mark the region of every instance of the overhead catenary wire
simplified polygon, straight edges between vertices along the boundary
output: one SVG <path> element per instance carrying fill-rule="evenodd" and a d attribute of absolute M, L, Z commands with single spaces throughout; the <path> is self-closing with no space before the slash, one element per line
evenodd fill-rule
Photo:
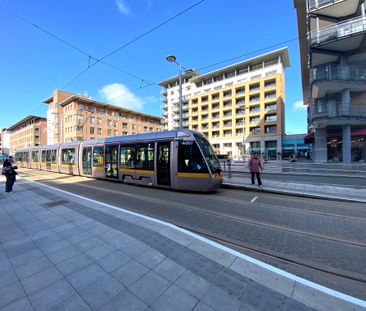
<path fill-rule="evenodd" d="M 97 60 L 92 64 L 78 74 L 63 86 L 63 88 L 65 88 L 76 80 L 90 69 L 100 62 L 102 62 L 107 58 L 125 48 L 156 30 L 160 28 L 178 17 L 184 14 L 205 1 L 207 0 L 201 0 L 199 1 L 170 18 L 160 23 L 154 27 L 145 32 L 133 39 L 127 42 L 121 46 L 109 53 Z"/>
<path fill-rule="evenodd" d="M 59 36 L 36 24 L 29 20 L 10 10 L 0 5 L 0 9 L 17 18 L 28 24 L 32 25 L 34 27 L 38 30 L 59 41 L 80 53 L 88 57 L 88 63 L 87 67 L 93 67 L 96 62 L 100 62 L 107 66 L 108 66 L 126 74 L 140 81 L 147 80 L 117 66 L 111 64 L 97 58 L 86 51 L 67 41 Z M 84 73 L 84 69 L 83 71 L 80 75 Z M 94 63 L 91 62 L 94 61 Z"/>

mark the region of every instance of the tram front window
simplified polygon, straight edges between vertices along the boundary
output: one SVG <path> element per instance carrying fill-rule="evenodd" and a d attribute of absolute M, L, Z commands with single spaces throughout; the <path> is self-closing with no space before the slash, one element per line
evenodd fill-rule
<path fill-rule="evenodd" d="M 179 141 L 178 164 L 178 171 L 181 172 L 204 173 L 208 173 L 207 166 L 197 145 L 195 141 Z"/>
<path fill-rule="evenodd" d="M 201 149 L 210 168 L 212 173 L 217 173 L 221 172 L 221 170 L 219 162 L 209 142 L 203 137 L 199 135 L 196 134 L 194 135 Z"/>

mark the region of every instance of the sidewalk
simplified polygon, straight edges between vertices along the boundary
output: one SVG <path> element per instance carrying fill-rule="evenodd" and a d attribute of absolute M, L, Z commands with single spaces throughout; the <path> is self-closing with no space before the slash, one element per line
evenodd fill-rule
<path fill-rule="evenodd" d="M 366 310 L 366 302 L 334 291 L 292 275 L 170 224 L 130 212 L 43 185 L 20 179 L 15 186 L 15 192 L 8 194 L 0 192 L 0 310 L 126 310 L 183 311 L 187 310 L 204 311 L 284 310 L 288 311 L 323 310 Z M 4 182 L 0 181 L 0 188 L 4 188 Z"/>
<path fill-rule="evenodd" d="M 266 180 L 265 173 L 261 175 L 263 186 L 259 187 L 251 185 L 251 181 L 249 176 L 237 177 L 228 178 L 227 172 L 224 177 L 223 187 L 230 188 L 241 189 L 264 192 L 284 194 L 300 196 L 314 198 L 333 199 L 345 201 L 349 201 L 366 203 L 366 188 L 357 188 L 327 185 L 306 183 Z"/>

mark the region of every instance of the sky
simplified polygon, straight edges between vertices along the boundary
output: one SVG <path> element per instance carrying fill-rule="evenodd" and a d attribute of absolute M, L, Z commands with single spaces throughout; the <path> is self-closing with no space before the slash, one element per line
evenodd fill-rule
<path fill-rule="evenodd" d="M 56 89 L 89 96 L 93 99 L 154 115 L 160 116 L 162 111 L 160 87 L 153 84 L 178 74 L 179 67 L 166 61 L 165 56 L 174 54 L 179 62 L 187 68 L 196 69 L 212 66 L 199 71 L 204 73 L 287 46 L 289 50 L 291 67 L 285 70 L 285 132 L 293 134 L 306 132 L 306 110 L 302 103 L 301 74 L 298 41 L 297 23 L 293 0 L 269 1 L 237 0 L 79 0 L 0 0 L 0 128 L 9 127 L 29 115 L 46 116 L 47 105 L 42 102 Z M 191 7 L 192 8 L 174 18 L 178 14 Z"/>

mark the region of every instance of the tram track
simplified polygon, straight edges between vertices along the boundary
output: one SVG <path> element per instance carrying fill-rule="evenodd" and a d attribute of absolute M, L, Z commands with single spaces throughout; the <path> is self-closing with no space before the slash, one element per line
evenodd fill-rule
<path fill-rule="evenodd" d="M 260 247 L 236 240 L 228 236 L 224 236 L 216 233 L 211 230 L 206 230 L 179 220 L 179 219 L 166 215 L 156 215 L 156 211 L 152 210 L 143 210 L 141 209 L 137 212 L 143 212 L 152 217 L 158 217 L 163 220 L 176 224 L 178 226 L 206 237 L 219 243 L 238 250 L 244 253 L 252 252 L 268 258 L 316 272 L 326 273 L 326 274 L 352 281 L 365 286 L 366 282 L 366 276 L 357 275 L 355 272 L 323 265 L 315 262 L 310 262 L 302 258 L 301 261 L 290 254 L 280 253 L 264 249 Z M 283 232 L 285 231 L 291 234 L 301 235 L 307 238 L 316 239 L 321 239 L 341 244 L 339 247 L 351 245 L 357 247 L 366 248 L 366 244 L 364 243 L 341 239 L 302 231 L 252 220 L 238 218 L 228 214 L 208 210 L 181 203 L 131 193 L 119 190 L 108 189 L 84 184 L 77 185 L 94 190 L 102 190 L 108 193 L 126 196 L 132 199 L 152 203 L 171 208 L 173 206 L 177 208 L 187 210 L 194 213 L 197 213 L 204 217 L 214 217 L 217 222 L 225 220 L 237 223 L 254 225 L 260 228 L 266 227 L 271 230 L 275 230 Z M 243 201 L 228 198 L 235 204 L 243 204 Z M 119 206 L 135 212 L 136 208 L 125 206 Z M 39 182 L 47 183 L 54 186 L 52 180 L 46 181 L 39 180 Z M 349 220 L 359 220 L 351 217 Z M 39 174 L 29 174 L 35 176 L 39 176 Z M 48 176 L 42 174 L 44 178 Z M 225 197 L 220 200 L 228 199 Z M 290 208 L 286 210 L 294 210 Z M 260 204 L 267 207 L 265 204 Z M 251 204 L 249 202 L 244 203 Z M 295 210 L 297 212 L 302 212 Z"/>
<path fill-rule="evenodd" d="M 203 214 L 209 215 L 217 217 L 222 217 L 232 221 L 250 224 L 255 225 L 261 227 L 265 227 L 276 230 L 288 232 L 304 236 L 318 239 L 322 239 L 335 242 L 353 245 L 356 246 L 366 248 L 366 243 L 354 242 L 356 241 L 335 238 L 324 235 L 320 235 L 312 234 L 308 232 L 301 230 L 292 229 L 287 227 L 276 225 L 272 225 L 265 222 L 256 221 L 249 219 L 241 217 L 235 216 L 235 217 L 228 214 L 205 210 L 189 205 L 176 202 L 138 195 L 122 191 L 118 191 L 104 188 L 103 191 L 120 195 L 124 195 L 135 199 L 142 200 L 146 202 L 152 202 L 170 207 L 172 205 L 177 207 L 187 209 L 198 213 Z M 100 188 L 95 186 L 88 185 L 82 184 L 78 185 L 95 190 L 100 190 Z M 240 204 L 244 203 L 238 201 Z"/>

